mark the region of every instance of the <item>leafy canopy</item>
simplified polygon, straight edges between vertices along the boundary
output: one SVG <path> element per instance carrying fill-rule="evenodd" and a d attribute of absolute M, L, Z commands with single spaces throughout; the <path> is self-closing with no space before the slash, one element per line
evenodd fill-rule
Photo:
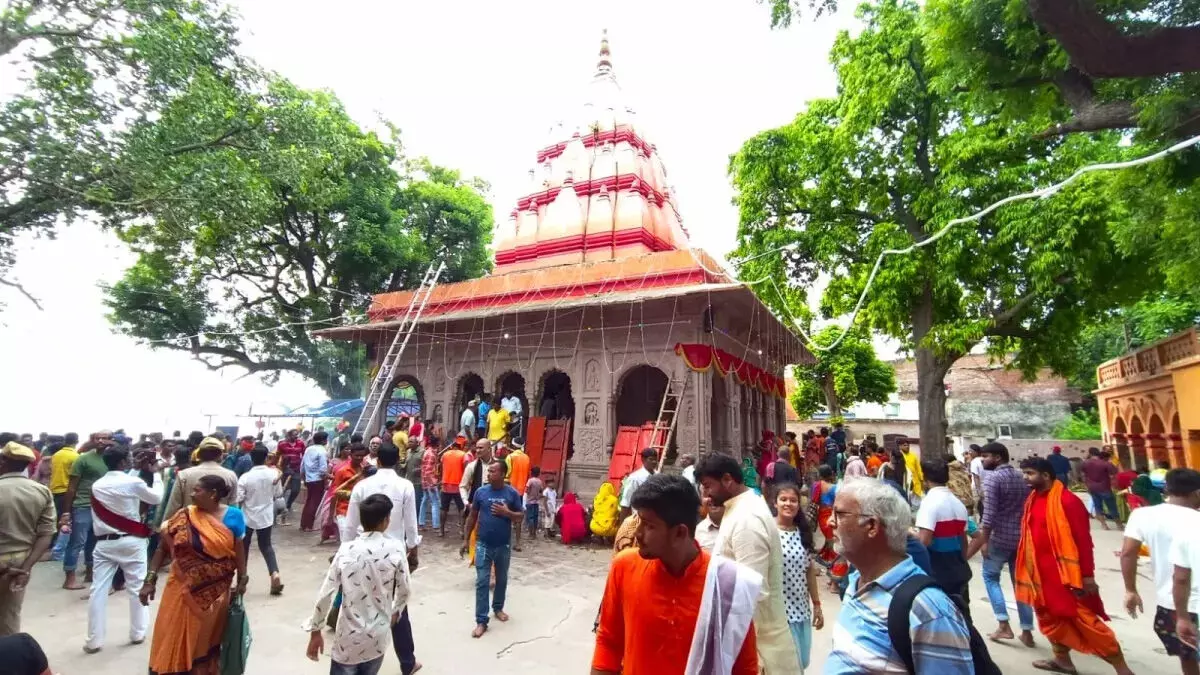
<path fill-rule="evenodd" d="M 840 34 L 830 54 L 839 82 L 837 98 L 813 101 L 791 124 L 752 137 L 730 161 L 740 214 L 738 256 L 748 258 L 794 244 L 787 253 L 753 259 L 742 268 L 748 279 L 775 274 L 794 289 L 823 274 L 831 277 L 820 304 L 824 316 L 839 316 L 853 309 L 879 252 L 923 240 L 947 223 L 1002 198 L 1060 180 L 1083 164 L 1120 155 L 1115 140 L 1080 136 L 1036 140 L 1029 124 L 974 109 L 967 95 L 938 88 L 939 62 L 925 42 L 922 11 L 915 3 L 886 0 L 860 8 L 861 35 Z M 1014 354 L 1014 365 L 1032 376 L 1043 365 L 1068 373 L 1075 365 L 1072 344 L 1085 320 L 1137 296 L 1148 282 L 1146 266 L 1122 254 L 1107 233 L 1108 224 L 1123 217 L 1123 211 L 1092 178 L 1047 199 L 1008 205 L 977 222 L 956 227 L 934 244 L 885 261 L 858 318 L 858 326 L 893 336 L 916 354 L 923 435 L 939 443 L 945 432 L 943 376 L 953 362 L 983 341 L 994 356 Z"/>
<path fill-rule="evenodd" d="M 225 78 L 242 66 L 234 52 L 236 27 L 226 9 L 206 0 L 13 0 L 0 7 L 0 58 L 6 62 L 5 70 L 19 79 L 15 92 L 0 102 L 0 236 L 0 283 L 18 285 L 3 278 L 14 257 L 14 237 L 23 232 L 52 237 L 56 225 L 99 210 L 135 206 L 143 196 L 123 172 L 120 160 L 130 144 L 129 128 L 149 122 L 197 77 Z M 157 153 L 178 155 L 201 150 L 210 139 L 193 138 L 181 146 L 155 148 Z"/>
<path fill-rule="evenodd" d="M 398 162 L 398 144 L 361 130 L 331 93 L 302 91 L 280 77 L 260 75 L 247 86 L 203 78 L 165 109 L 160 119 L 135 128 L 121 167 L 144 194 L 159 195 L 141 204 L 141 216 L 115 222 L 123 239 L 138 253 L 138 262 L 108 292 L 110 319 L 121 332 L 150 342 L 153 347 L 187 351 L 214 370 L 232 366 L 273 379 L 286 370 L 308 377 L 334 397 L 359 396 L 366 359 L 360 348 L 347 342 L 314 340 L 309 331 L 343 324 L 365 312 L 370 294 L 417 284 L 431 260 L 444 259 L 448 267 L 441 280 L 448 283 L 480 275 L 487 269 L 492 212 L 481 192 L 487 186 L 425 161 Z M 228 143 L 196 153 L 165 156 L 157 148 L 228 135 Z"/>

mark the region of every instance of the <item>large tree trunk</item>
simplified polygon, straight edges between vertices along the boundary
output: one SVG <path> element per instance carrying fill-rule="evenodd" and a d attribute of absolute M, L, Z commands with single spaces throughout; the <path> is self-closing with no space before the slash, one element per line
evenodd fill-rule
<path fill-rule="evenodd" d="M 842 412 L 836 392 L 832 375 L 826 375 L 822 381 L 822 388 L 826 404 L 826 408 L 831 418 L 841 416 Z"/>
<path fill-rule="evenodd" d="M 913 335 L 915 347 L 915 362 L 917 374 L 920 446 L 920 453 L 923 458 L 941 458 L 947 453 L 946 438 L 948 428 L 946 408 L 945 376 L 954 360 L 952 356 L 936 354 L 925 341 L 934 324 L 934 303 L 931 283 L 926 282 L 922 295 L 913 306 Z"/>
<path fill-rule="evenodd" d="M 919 418 L 920 453 L 923 458 L 940 458 L 948 452 L 945 443 L 948 427 L 945 405 L 946 399 L 944 380 L 948 368 L 942 364 L 942 360 L 929 349 L 918 347 L 915 356 L 917 371 Z"/>

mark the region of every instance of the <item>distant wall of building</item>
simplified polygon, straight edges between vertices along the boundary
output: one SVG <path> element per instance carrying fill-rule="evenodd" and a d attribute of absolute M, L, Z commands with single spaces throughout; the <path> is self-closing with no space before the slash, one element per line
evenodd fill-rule
<path fill-rule="evenodd" d="M 1101 447 L 1103 441 L 1097 440 L 1083 441 L 1044 439 L 998 439 L 997 442 L 1001 443 L 1009 450 L 1010 460 L 1015 463 L 1035 454 L 1045 458 L 1050 455 L 1054 446 L 1062 447 L 1062 454 L 1069 459 L 1073 458 L 1086 459 L 1088 447 Z M 988 441 L 988 437 L 961 437 L 963 449 L 972 444 L 985 445 Z"/>
<path fill-rule="evenodd" d="M 1071 405 L 1067 400 L 1044 401 L 1017 399 L 999 401 L 982 399 L 962 400 L 956 398 L 948 401 L 949 435 L 957 436 L 997 437 L 1003 435 L 1014 438 L 1035 439 L 1053 437 L 1055 430 L 1071 413 Z M 1000 430 L 1007 426 L 1007 434 Z"/>

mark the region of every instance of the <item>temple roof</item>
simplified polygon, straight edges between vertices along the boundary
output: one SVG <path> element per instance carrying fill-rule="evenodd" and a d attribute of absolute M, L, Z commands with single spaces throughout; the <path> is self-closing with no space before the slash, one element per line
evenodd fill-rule
<path fill-rule="evenodd" d="M 636 113 L 627 104 L 614 72 L 606 33 L 602 39 L 596 69 L 579 114 L 552 125 L 547 144 L 536 152 L 536 165 L 530 170 L 528 188 L 506 220 L 498 223 L 495 239 L 495 274 L 683 249 L 690 246 L 661 158 L 636 123 Z"/>

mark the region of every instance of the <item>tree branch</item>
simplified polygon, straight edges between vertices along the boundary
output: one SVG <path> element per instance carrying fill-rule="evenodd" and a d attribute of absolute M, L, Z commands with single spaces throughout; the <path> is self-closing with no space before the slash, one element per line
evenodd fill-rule
<path fill-rule="evenodd" d="M 1098 12 L 1094 0 L 1027 0 L 1027 5 L 1033 19 L 1063 47 L 1075 67 L 1094 78 L 1156 77 L 1169 74 L 1200 71 L 1200 26 L 1172 27 L 1160 26 L 1139 34 L 1127 35 Z"/>
<path fill-rule="evenodd" d="M 37 298 L 34 296 L 18 282 L 8 280 L 0 277 L 0 285 L 8 286 L 17 290 L 27 299 L 40 311 L 44 311 L 44 309 Z"/>
<path fill-rule="evenodd" d="M 1058 89 L 1064 100 L 1074 113 L 1071 119 L 1050 128 L 1037 135 L 1037 138 L 1044 139 L 1075 132 L 1135 128 L 1139 126 L 1136 109 L 1132 102 L 1124 100 L 1108 102 L 1098 102 L 1092 79 L 1076 68 L 1072 67 L 1053 78 L 1053 82 Z"/>

